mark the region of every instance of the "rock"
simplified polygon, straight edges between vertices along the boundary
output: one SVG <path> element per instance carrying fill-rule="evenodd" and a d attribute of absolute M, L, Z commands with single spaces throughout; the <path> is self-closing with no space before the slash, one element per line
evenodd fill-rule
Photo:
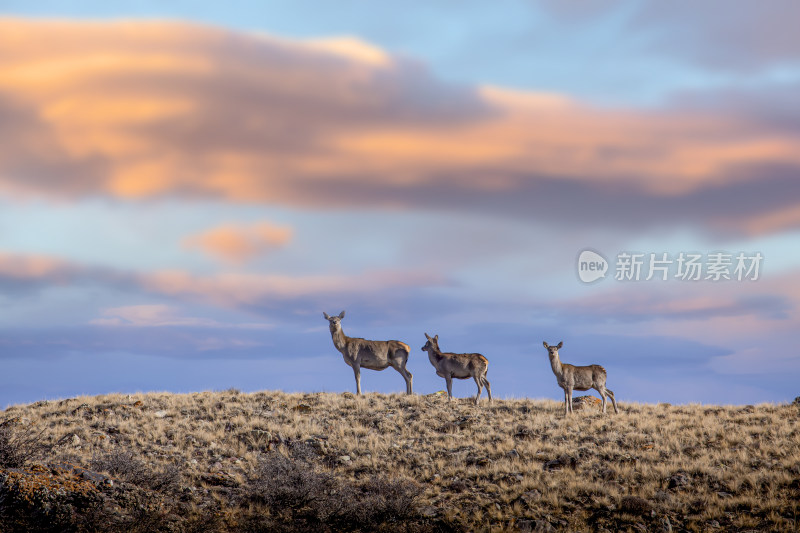
<path fill-rule="evenodd" d="M 154 416 L 157 418 L 164 418 L 168 416 L 168 411 L 164 410 L 159 410 L 154 413 Z"/>
<path fill-rule="evenodd" d="M 687 487 L 691 482 L 691 478 L 686 472 L 680 471 L 674 474 L 669 478 L 668 483 L 668 489 L 681 489 Z"/>
<path fill-rule="evenodd" d="M 522 494 L 519 498 L 519 500 L 529 506 L 534 502 L 541 500 L 542 497 L 541 493 L 537 489 L 533 489 Z"/>
<path fill-rule="evenodd" d="M 565 467 L 576 468 L 577 464 L 577 460 L 569 456 L 563 455 L 558 458 L 553 460 L 547 461 L 543 466 L 544 471 L 552 471 L 559 470 Z"/>
<path fill-rule="evenodd" d="M 313 437 L 305 440 L 305 444 L 307 445 L 319 454 L 323 454 L 327 448 L 327 442 L 319 438 Z"/>
<path fill-rule="evenodd" d="M 212 486 L 234 488 L 240 485 L 238 481 L 228 472 L 221 471 L 217 472 L 214 472 L 201 475 L 200 479 L 207 484 Z"/>
<path fill-rule="evenodd" d="M 16 425 L 21 425 L 21 421 L 22 417 L 18 416 L 16 416 L 6 420 L 1 423 L 0 424 L 0 428 L 4 428 Z"/>
<path fill-rule="evenodd" d="M 72 414 L 75 415 L 79 414 L 81 411 L 86 410 L 88 411 L 89 407 L 87 403 L 84 403 L 80 405 L 73 409 Z"/>
<path fill-rule="evenodd" d="M 514 435 L 514 438 L 520 440 L 531 440 L 535 439 L 536 435 L 531 429 L 523 427 L 518 427 Z"/>
<path fill-rule="evenodd" d="M 465 461 L 467 465 L 473 465 L 483 467 L 489 466 L 493 462 L 488 457 L 484 456 L 474 455 L 469 455 Z"/>
<path fill-rule="evenodd" d="M 510 459 L 518 459 L 520 456 L 516 449 L 513 449 L 506 453 L 506 457 Z"/>
<path fill-rule="evenodd" d="M 573 398 L 573 409 L 577 411 L 578 410 L 586 409 L 593 410 L 602 410 L 602 401 L 594 396 L 587 395 Z"/>
<path fill-rule="evenodd" d="M 672 525 L 668 516 L 667 518 L 666 516 L 661 519 L 660 523 L 661 523 L 660 533 L 672 533 Z"/>
<path fill-rule="evenodd" d="M 312 407 L 310 405 L 301 403 L 293 407 L 292 409 L 297 412 L 306 413 L 312 411 Z"/>
<path fill-rule="evenodd" d="M 422 516 L 428 518 L 433 518 L 437 516 L 438 512 L 438 511 L 435 507 L 431 506 L 423 506 L 419 511 Z"/>
<path fill-rule="evenodd" d="M 350 392 L 345 392 L 343 393 L 342 394 L 342 398 L 348 399 L 352 399 L 356 398 L 355 394 L 354 394 Z"/>
<path fill-rule="evenodd" d="M 653 509 L 653 505 L 647 500 L 640 497 L 627 495 L 629 496 L 623 496 L 620 502 L 619 511 L 638 516 L 649 515 Z"/>
<path fill-rule="evenodd" d="M 537 520 L 522 520 L 517 522 L 517 528 L 521 531 L 536 533 L 547 533 L 554 532 L 555 528 L 546 520 L 541 519 Z"/>
<path fill-rule="evenodd" d="M 343 463 L 347 463 L 351 461 L 351 457 L 348 455 L 342 455 L 344 456 L 339 456 L 337 459 L 338 462 Z"/>

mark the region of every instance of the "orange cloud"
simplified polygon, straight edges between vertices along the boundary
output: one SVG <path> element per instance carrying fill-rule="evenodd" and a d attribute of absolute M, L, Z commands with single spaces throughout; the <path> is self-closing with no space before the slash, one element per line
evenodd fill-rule
<path fill-rule="evenodd" d="M 450 281 L 438 273 L 419 270 L 374 270 L 352 274 L 311 275 L 260 274 L 240 272 L 226 272 L 209 275 L 196 274 L 185 270 L 162 270 L 142 272 L 88 266 L 49 256 L 0 253 L 0 283 L 9 282 L 14 287 L 23 289 L 29 286 L 42 287 L 67 284 L 76 285 L 86 283 L 151 294 L 183 301 L 200 302 L 233 309 L 255 307 L 276 302 L 286 302 L 294 299 L 356 296 L 373 298 L 384 291 L 417 287 L 440 287 L 450 285 Z M 151 305 L 110 308 L 107 318 L 97 318 L 96 325 L 120 325 L 124 324 L 155 325 L 161 322 L 189 320 L 194 321 L 203 319 L 180 318 L 171 307 L 156 304 Z"/>
<path fill-rule="evenodd" d="M 0 19 L 0 131 L 7 141 L 0 148 L 0 190 L 64 196 L 105 195 L 121 198 L 147 198 L 170 195 L 319 207 L 378 207 L 449 203 L 453 207 L 491 205 L 527 198 L 527 205 L 552 201 L 579 187 L 588 199 L 624 191 L 627 196 L 608 208 L 611 213 L 634 203 L 668 202 L 660 218 L 668 221 L 688 203 L 683 198 L 698 195 L 692 205 L 706 205 L 705 197 L 734 186 L 764 180 L 763 169 L 800 169 L 800 141 L 784 129 L 772 129 L 742 115 L 693 111 L 597 109 L 560 95 L 490 88 L 457 87 L 440 82 L 425 69 L 354 38 L 298 41 L 175 22 L 91 22 Z M 737 219 L 695 208 L 691 216 L 741 231 L 766 231 L 800 223 L 792 213 L 800 206 L 790 193 L 775 196 L 766 206 L 747 202 L 751 189 L 723 195 Z M 196 244 L 221 257 L 240 262 L 251 253 L 250 240 L 227 229 Z M 790 213 L 777 221 L 757 219 L 776 208 Z M 550 198 L 540 194 L 543 187 L 553 191 Z M 483 194 L 498 195 L 489 203 Z"/>
<path fill-rule="evenodd" d="M 189 248 L 198 249 L 210 255 L 232 263 L 243 263 L 266 252 L 286 245 L 292 237 L 292 229 L 288 227 L 276 226 L 267 222 L 261 222 L 250 225 L 224 225 L 207 231 L 201 234 L 188 237 L 184 241 L 184 245 Z"/>

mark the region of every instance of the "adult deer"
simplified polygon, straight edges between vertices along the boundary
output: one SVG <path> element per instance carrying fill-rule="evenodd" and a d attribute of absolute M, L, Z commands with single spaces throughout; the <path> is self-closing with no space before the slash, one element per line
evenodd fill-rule
<path fill-rule="evenodd" d="M 361 385 L 360 368 L 380 371 L 390 366 L 397 370 L 403 377 L 406 383 L 407 394 L 412 394 L 412 373 L 405 369 L 411 348 L 406 344 L 397 340 L 378 341 L 346 336 L 343 332 L 341 322 L 345 315 L 344 309 L 338 316 L 330 316 L 323 311 L 324 318 L 328 320 L 333 343 L 336 348 L 342 355 L 346 363 L 353 368 L 357 389 L 357 394 L 361 396 Z"/>
<path fill-rule="evenodd" d="M 547 342 L 543 342 L 543 346 L 547 349 L 553 372 L 557 379 L 558 385 L 564 390 L 565 398 L 565 415 L 573 412 L 572 397 L 573 390 L 584 391 L 593 388 L 600 393 L 602 400 L 602 412 L 606 413 L 606 396 L 611 398 L 615 413 L 618 413 L 614 393 L 606 387 L 607 371 L 600 365 L 577 366 L 561 363 L 558 351 L 563 346 L 563 342 L 551 347 Z"/>
<path fill-rule="evenodd" d="M 421 349 L 428 352 L 430 362 L 436 370 L 436 374 L 446 379 L 448 402 L 452 397 L 452 378 L 467 379 L 472 377 L 477 385 L 478 390 L 475 400 L 477 406 L 484 384 L 491 404 L 492 399 L 490 383 L 486 377 L 489 362 L 486 357 L 478 353 L 467 353 L 461 354 L 441 352 L 438 343 L 438 335 L 431 337 L 426 333 L 427 342 Z"/>

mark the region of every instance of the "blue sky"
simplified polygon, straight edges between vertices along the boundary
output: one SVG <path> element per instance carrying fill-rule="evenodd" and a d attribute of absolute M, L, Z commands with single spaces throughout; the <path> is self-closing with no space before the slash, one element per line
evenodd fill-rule
<path fill-rule="evenodd" d="M 224 389 L 353 390 L 352 372 L 334 349 L 322 314 L 348 309 L 343 329 L 351 336 L 401 339 L 413 347 L 409 365 L 420 394 L 444 387 L 421 350 L 425 333 L 439 334 L 443 349 L 485 353 L 495 395 L 561 398 L 541 343 L 564 341 L 563 360 L 577 364 L 602 363 L 609 371 L 609 385 L 624 401 L 736 403 L 789 401 L 797 395 L 800 288 L 800 118 L 793 104 L 800 85 L 800 40 L 792 27 L 799 14 L 795 2 L 677 4 L 550 2 L 435 2 L 393 6 L 361 2 L 140 2 L 0 3 L 0 331 L 0 405 L 105 392 Z M 615 259 L 623 251 L 678 257 L 681 252 L 763 254 L 758 280 L 699 281 L 614 279 Z M 601 252 L 611 263 L 606 279 L 586 285 L 577 276 L 577 256 L 584 248 Z M 363 374 L 364 390 L 402 392 L 403 379 L 391 370 Z M 473 383 L 457 383 L 456 395 L 473 394 Z"/>

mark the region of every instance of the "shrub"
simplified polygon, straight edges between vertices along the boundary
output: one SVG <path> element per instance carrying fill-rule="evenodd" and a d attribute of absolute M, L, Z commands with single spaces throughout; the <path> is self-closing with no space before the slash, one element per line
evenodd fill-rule
<path fill-rule="evenodd" d="M 35 459 L 42 458 L 51 450 L 52 446 L 46 443 L 43 438 L 43 431 L 35 432 L 32 427 L 21 427 L 17 424 L 16 419 L 9 419 L 0 424 L 0 468 L 20 468 Z"/>
<path fill-rule="evenodd" d="M 90 463 L 92 469 L 105 472 L 122 480 L 140 487 L 163 493 L 169 493 L 178 490 L 181 478 L 180 469 L 174 465 L 169 465 L 162 469 L 154 469 L 136 458 L 133 452 L 127 451 L 115 450 L 104 455 L 93 457 Z"/>
<path fill-rule="evenodd" d="M 337 531 L 346 530 L 366 530 L 395 529 L 390 525 L 417 520 L 416 503 L 421 491 L 418 485 L 410 481 L 373 477 L 360 484 L 341 480 L 328 472 L 322 471 L 302 460 L 292 460 L 274 451 L 263 457 L 254 478 L 250 480 L 245 496 L 252 502 L 263 504 L 271 510 L 275 519 L 285 524 L 290 521 L 293 525 L 287 530 L 319 530 L 321 525 Z"/>

